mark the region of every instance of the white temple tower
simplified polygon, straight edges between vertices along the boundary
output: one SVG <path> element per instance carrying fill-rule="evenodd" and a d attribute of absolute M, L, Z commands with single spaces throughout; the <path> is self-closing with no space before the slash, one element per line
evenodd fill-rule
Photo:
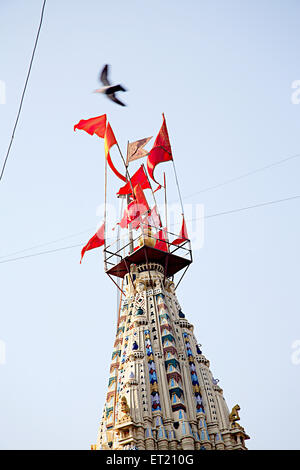
<path fill-rule="evenodd" d="M 143 245 L 123 259 L 108 270 L 108 274 L 123 277 L 123 287 L 125 295 L 120 312 L 112 355 L 106 400 L 100 425 L 97 441 L 91 449 L 120 450 L 124 449 L 157 450 L 246 449 L 245 442 L 249 437 L 238 423 L 238 404 L 230 413 L 226 404 L 223 392 L 211 373 L 209 361 L 203 354 L 193 332 L 194 328 L 182 310 L 176 296 L 173 278 L 174 273 L 191 262 L 185 254 L 181 256 L 172 252 L 171 244 L 167 253 L 154 248 L 149 237 L 144 237 Z M 106 250 L 107 261 L 113 256 L 112 251 Z"/>
<path fill-rule="evenodd" d="M 87 251 L 104 245 L 104 264 L 106 273 L 123 293 L 122 304 L 119 310 L 116 335 L 112 353 L 107 393 L 96 444 L 91 449 L 122 450 L 128 449 L 149 450 L 246 449 L 245 440 L 249 438 L 239 423 L 238 404 L 229 413 L 222 390 L 210 371 L 210 363 L 202 353 L 193 332 L 193 326 L 183 312 L 176 296 L 176 288 L 192 261 L 192 252 L 184 217 L 184 209 L 165 119 L 150 151 L 146 151 L 144 147 L 151 137 L 128 143 L 126 162 L 105 114 L 86 120 L 81 120 L 74 127 L 104 139 L 105 155 L 105 207 L 103 224 L 83 248 L 81 252 L 81 259 Z M 168 231 L 167 185 L 165 171 L 162 185 L 155 179 L 154 172 L 156 165 L 172 161 L 177 189 L 181 204 L 182 224 L 180 233 L 176 235 Z M 107 246 L 107 167 L 124 183 L 116 195 L 128 204 L 114 234 L 114 242 Z M 125 167 L 125 175 L 121 175 L 112 162 L 109 150 L 116 145 Z M 147 170 L 143 164 L 132 174 L 130 165 L 147 155 Z M 164 198 L 164 221 L 160 215 L 157 200 L 160 193 Z M 148 191 L 154 202 L 150 205 L 143 191 Z M 125 240 L 120 235 L 120 229 L 127 230 Z M 174 277 L 178 272 L 181 276 L 176 285 Z M 114 279 L 122 279 L 122 289 Z M 156 184 L 154 190 L 150 181 Z"/>

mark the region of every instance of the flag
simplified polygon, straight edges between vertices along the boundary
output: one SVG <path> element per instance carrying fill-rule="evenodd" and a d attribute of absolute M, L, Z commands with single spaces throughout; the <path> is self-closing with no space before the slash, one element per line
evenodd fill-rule
<path fill-rule="evenodd" d="M 117 142 L 109 122 L 108 121 L 105 132 L 104 139 L 105 156 L 108 164 L 117 177 L 118 177 L 125 182 L 127 181 L 126 177 L 121 174 L 115 167 L 112 162 L 109 150 L 113 145 L 117 144 Z"/>
<path fill-rule="evenodd" d="M 148 204 L 142 188 L 141 188 L 139 184 L 134 187 L 134 193 L 136 200 L 137 203 L 139 207 L 140 214 L 142 215 L 149 210 L 149 206 Z"/>
<path fill-rule="evenodd" d="M 182 222 L 182 224 L 179 236 L 180 237 L 176 239 L 171 243 L 174 245 L 178 245 L 182 243 L 187 240 L 188 240 L 188 237 L 186 225 L 185 220 L 183 215 Z"/>
<path fill-rule="evenodd" d="M 146 138 L 130 143 L 128 143 L 127 154 L 127 164 L 132 161 L 136 160 L 143 157 L 147 155 L 149 153 L 143 147 L 151 140 L 152 136 L 147 138 Z"/>
<path fill-rule="evenodd" d="M 132 194 L 132 188 L 134 188 L 138 183 L 142 189 L 151 189 L 151 187 L 143 166 L 142 164 L 141 166 L 126 184 L 126 185 L 120 188 L 117 194 L 117 196 L 123 195 Z"/>
<path fill-rule="evenodd" d="M 139 205 L 135 200 L 131 202 L 130 202 L 124 212 L 123 216 L 119 224 L 121 228 L 127 228 L 130 222 L 132 224 L 132 228 L 136 229 L 140 226 L 140 221 L 141 213 Z"/>
<path fill-rule="evenodd" d="M 89 120 L 81 120 L 75 125 L 74 126 L 74 130 L 79 129 L 84 130 L 92 136 L 95 132 L 99 137 L 104 138 L 106 127 L 106 114 L 100 116 L 88 119 Z"/>
<path fill-rule="evenodd" d="M 157 240 L 154 247 L 155 248 L 159 250 L 168 252 L 168 246 L 167 241 L 166 228 L 162 228 L 164 229 L 159 230 L 158 234 L 155 235 L 155 238 L 157 238 Z"/>
<path fill-rule="evenodd" d="M 173 160 L 171 148 L 166 124 L 164 114 L 163 116 L 163 122 L 159 132 L 154 143 L 153 147 L 148 155 L 147 164 L 148 173 L 152 180 L 158 184 L 154 177 L 154 170 L 157 165 L 162 162 L 166 162 L 172 160 Z"/>
<path fill-rule="evenodd" d="M 96 233 L 88 242 L 82 249 L 81 253 L 81 257 L 80 264 L 81 264 L 83 256 L 84 256 L 85 252 L 95 248 L 100 247 L 104 245 L 105 239 L 104 230 L 105 224 L 103 223 L 101 227 L 98 229 Z"/>
<path fill-rule="evenodd" d="M 148 217 L 148 221 L 149 225 L 157 228 L 160 227 L 162 227 L 162 225 L 159 213 L 158 212 L 156 206 L 154 206 L 151 210 L 151 211 Z"/>
<path fill-rule="evenodd" d="M 80 129 L 84 130 L 91 135 L 95 134 L 104 139 L 105 155 L 108 164 L 112 170 L 121 180 L 125 182 L 127 181 L 126 177 L 121 174 L 115 167 L 111 159 L 109 150 L 113 145 L 117 144 L 117 142 L 109 122 L 107 122 L 106 114 L 101 116 L 100 116 L 86 120 L 82 120 L 74 126 L 74 132 L 76 129 Z"/>

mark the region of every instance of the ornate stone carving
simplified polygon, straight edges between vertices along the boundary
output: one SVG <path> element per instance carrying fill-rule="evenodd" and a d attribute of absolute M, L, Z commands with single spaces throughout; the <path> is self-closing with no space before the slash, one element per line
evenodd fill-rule
<path fill-rule="evenodd" d="M 238 404 L 233 407 L 231 412 L 229 415 L 229 419 L 232 428 L 236 428 L 240 427 L 240 425 L 236 422 L 240 420 L 240 417 L 238 411 L 240 411 L 240 408 Z"/>
<path fill-rule="evenodd" d="M 125 396 L 122 396 L 120 406 L 119 418 L 118 421 L 121 422 L 127 421 L 130 420 L 130 409 L 128 405 L 127 400 Z"/>
<path fill-rule="evenodd" d="M 239 424 L 238 404 L 229 414 L 221 389 L 209 370 L 209 362 L 203 354 L 193 332 L 193 327 L 183 313 L 175 295 L 173 281 L 164 277 L 164 267 L 151 261 L 148 266 L 144 264 L 130 267 L 133 284 L 128 273 L 124 283 L 128 287 L 121 311 L 114 345 L 113 360 L 111 366 L 107 397 L 110 401 L 102 418 L 97 443 L 97 448 L 121 450 L 137 445 L 139 449 L 168 449 L 172 450 L 209 448 L 216 449 L 229 449 L 246 448 L 244 442 L 248 437 Z M 115 432 L 120 430 L 120 434 L 117 439 Z M 227 432 L 221 437 L 224 428 Z"/>

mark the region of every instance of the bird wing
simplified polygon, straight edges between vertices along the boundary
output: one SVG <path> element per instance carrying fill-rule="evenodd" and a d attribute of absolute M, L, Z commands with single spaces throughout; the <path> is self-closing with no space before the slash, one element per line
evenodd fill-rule
<path fill-rule="evenodd" d="M 100 75 L 100 81 L 104 84 L 102 85 L 109 86 L 110 84 L 110 83 L 108 79 L 108 74 L 109 66 L 107 63 L 103 68 Z"/>
<path fill-rule="evenodd" d="M 112 94 L 119 91 L 123 91 L 123 92 L 127 91 L 122 85 L 118 84 L 119 85 L 111 86 L 109 89 L 109 94 Z"/>
<path fill-rule="evenodd" d="M 117 104 L 121 105 L 122 106 L 127 106 L 114 95 L 116 94 L 108 94 L 107 97 Z"/>

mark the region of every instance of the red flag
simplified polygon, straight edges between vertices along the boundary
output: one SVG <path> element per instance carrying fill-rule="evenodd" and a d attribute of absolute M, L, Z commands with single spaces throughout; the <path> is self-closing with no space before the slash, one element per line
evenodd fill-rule
<path fill-rule="evenodd" d="M 125 182 L 127 181 L 126 177 L 124 176 L 120 173 L 118 171 L 113 164 L 111 159 L 109 150 L 113 145 L 117 144 L 117 142 L 111 127 L 109 123 L 107 123 L 107 126 L 105 131 L 104 140 L 105 154 L 108 164 L 117 177 L 118 177 Z"/>
<path fill-rule="evenodd" d="M 131 178 L 131 181 L 128 181 L 125 186 L 121 187 L 118 192 L 117 196 L 123 195 L 132 194 L 132 187 L 134 188 L 135 186 L 139 184 L 142 189 L 151 189 L 151 187 L 144 169 L 144 168 L 143 164 L 141 166 Z"/>
<path fill-rule="evenodd" d="M 99 137 L 104 138 L 105 156 L 110 167 L 117 177 L 118 176 L 122 181 L 126 182 L 127 181 L 126 177 L 121 174 L 115 167 L 111 159 L 109 151 L 111 147 L 117 143 L 116 139 L 110 125 L 106 119 L 106 114 L 101 116 L 100 116 L 86 120 L 82 120 L 74 126 L 74 131 L 77 129 L 81 129 L 92 135 L 96 133 Z"/>
<path fill-rule="evenodd" d="M 160 227 L 162 227 L 162 225 L 159 213 L 158 212 L 156 206 L 154 206 L 151 210 L 150 214 L 148 217 L 148 222 L 150 226 L 153 226 L 157 228 Z"/>
<path fill-rule="evenodd" d="M 135 229 L 139 228 L 140 223 L 140 219 L 141 213 L 139 204 L 135 200 L 131 202 L 130 202 L 125 210 L 122 218 L 119 224 L 121 228 L 125 228 L 128 227 L 129 223 L 132 223 L 132 227 Z"/>
<path fill-rule="evenodd" d="M 88 242 L 82 249 L 81 254 L 81 258 L 80 263 L 81 265 L 82 259 L 86 251 L 99 247 L 103 246 L 105 241 L 104 236 L 104 230 L 105 224 L 103 223 L 101 227 L 98 229 L 96 233 Z"/>
<path fill-rule="evenodd" d="M 182 226 L 180 231 L 179 238 L 175 239 L 172 243 L 174 245 L 178 245 L 184 242 L 184 241 L 188 240 L 188 237 L 186 225 L 184 217 L 183 216 L 182 222 Z"/>
<path fill-rule="evenodd" d="M 139 184 L 134 187 L 134 193 L 136 200 L 136 201 L 138 204 L 141 215 L 142 215 L 147 211 L 149 210 L 149 206 L 148 204 L 145 196 L 144 193 Z"/>
<path fill-rule="evenodd" d="M 168 246 L 167 241 L 166 228 L 162 228 L 155 236 L 157 239 L 157 240 L 154 247 L 155 248 L 159 250 L 168 252 Z"/>
<path fill-rule="evenodd" d="M 100 116 L 88 119 L 89 120 L 83 120 L 83 119 L 78 122 L 78 124 L 74 125 L 74 132 L 76 129 L 80 129 L 84 130 L 92 136 L 95 132 L 99 137 L 104 138 L 106 127 L 106 114 Z"/>
<path fill-rule="evenodd" d="M 159 132 L 154 143 L 153 147 L 148 156 L 147 163 L 147 167 L 149 175 L 153 181 L 154 181 L 158 184 L 154 177 L 154 170 L 157 164 L 168 161 L 173 160 L 169 138 L 166 124 L 164 114 L 163 116 L 163 122 Z"/>

